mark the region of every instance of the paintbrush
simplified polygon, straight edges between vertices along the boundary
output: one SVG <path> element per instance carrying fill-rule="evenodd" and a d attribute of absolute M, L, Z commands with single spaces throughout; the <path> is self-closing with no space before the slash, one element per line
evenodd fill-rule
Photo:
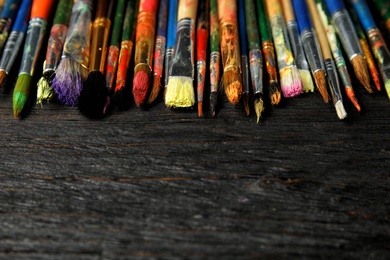
<path fill-rule="evenodd" d="M 283 11 L 288 33 L 290 40 L 292 50 L 296 63 L 298 69 L 302 80 L 302 88 L 304 92 L 314 92 L 314 86 L 309 65 L 307 61 L 300 36 L 297 22 L 295 17 L 294 10 L 292 6 L 291 0 L 283 0 L 281 2 Z"/>
<path fill-rule="evenodd" d="M 297 96 L 302 93 L 302 81 L 295 63 L 294 57 L 291 51 L 290 45 L 285 22 L 284 23 L 282 8 L 280 4 L 279 0 L 265 0 L 266 8 L 271 27 L 271 30 L 275 47 L 279 72 L 282 93 L 285 98 Z"/>
<path fill-rule="evenodd" d="M 5 43 L 7 40 L 12 27 L 15 20 L 16 15 L 17 15 L 21 0 L 6 0 L 4 4 L 2 11 L 1 9 L 0 20 L 0 54 L 2 53 Z"/>
<path fill-rule="evenodd" d="M 303 47 L 309 63 L 311 70 L 313 74 L 316 85 L 323 99 L 326 103 L 329 101 L 329 97 L 327 87 L 326 73 L 325 71 L 324 62 L 318 38 L 312 22 L 310 16 L 305 0 L 292 0 L 292 2 L 296 15 Z"/>
<path fill-rule="evenodd" d="M 135 103 L 138 106 L 143 106 L 149 93 L 150 85 L 151 84 L 154 43 L 156 28 L 155 29 L 158 4 L 158 0 L 141 0 L 139 6 L 137 20 L 135 42 L 134 71 L 133 86 L 132 90 Z"/>
<path fill-rule="evenodd" d="M 51 82 L 54 77 L 56 69 L 60 62 L 64 43 L 68 28 L 72 6 L 73 6 L 73 0 L 60 0 L 57 6 L 47 45 L 46 57 L 43 65 L 43 69 L 42 76 L 37 85 L 37 104 L 42 105 L 43 100 L 49 101 L 54 98 L 55 94 L 54 90 L 51 86 Z"/>
<path fill-rule="evenodd" d="M 250 114 L 249 102 L 250 90 L 250 71 L 248 57 L 248 37 L 246 27 L 246 17 L 247 15 L 245 10 L 246 4 L 244 0 L 242 1 L 238 1 L 238 23 L 239 33 L 240 47 L 241 59 L 242 81 L 242 98 L 246 114 L 246 116 Z"/>
<path fill-rule="evenodd" d="M 237 8 L 236 1 L 232 0 L 218 0 L 218 12 L 220 23 L 220 46 L 223 69 L 222 81 L 225 92 L 226 95 L 231 104 L 236 105 L 239 103 L 242 93 L 242 86 L 240 52 L 238 29 L 237 12 Z"/>
<path fill-rule="evenodd" d="M 314 29 L 318 36 L 320 46 L 325 65 L 326 71 L 326 75 L 330 89 L 331 94 L 333 103 L 337 114 L 340 119 L 344 119 L 347 115 L 344 107 L 341 93 L 339 80 L 334 61 L 332 57 L 331 50 L 327 38 L 325 30 L 320 19 L 318 20 L 319 14 L 316 8 L 315 0 L 307 0 L 307 2 L 302 4 L 307 4 L 307 9 L 312 20 Z"/>
<path fill-rule="evenodd" d="M 0 12 L 1 12 L 5 5 L 5 0 L 0 0 Z"/>
<path fill-rule="evenodd" d="M 109 92 L 106 86 L 104 74 L 104 69 L 107 51 L 108 40 L 111 24 L 111 17 L 114 7 L 114 1 L 104 0 L 98 0 L 97 3 L 95 15 L 92 26 L 90 58 L 89 69 L 89 73 L 87 78 L 80 93 L 78 107 L 80 112 L 87 117 L 96 119 L 104 116 L 105 109 L 109 100 L 108 96 Z"/>
<path fill-rule="evenodd" d="M 387 0 L 372 0 L 376 8 L 380 13 L 385 23 L 385 25 L 388 31 L 389 34 L 390 32 L 390 2 Z"/>
<path fill-rule="evenodd" d="M 209 45 L 210 51 L 210 56 L 209 60 L 210 64 L 209 66 L 210 74 L 210 111 L 213 118 L 216 114 L 216 110 L 218 102 L 218 95 L 220 75 L 221 70 L 220 69 L 220 57 L 219 36 L 219 32 L 218 9 L 217 0 L 210 0 L 210 41 Z"/>
<path fill-rule="evenodd" d="M 195 96 L 193 83 L 194 77 L 195 32 L 195 28 L 198 2 L 197 0 L 180 0 L 178 5 L 177 32 L 171 67 L 171 71 L 165 96 L 165 103 L 167 107 L 178 108 L 188 108 L 193 106 L 195 102 Z"/>
<path fill-rule="evenodd" d="M 13 110 L 15 119 L 19 117 L 26 106 L 28 102 L 29 95 L 32 77 L 35 69 L 39 54 L 46 31 L 47 21 L 50 16 L 51 9 L 55 4 L 55 0 L 33 0 L 29 23 L 27 31 L 21 63 L 19 71 L 18 79 L 17 79 L 13 94 Z"/>
<path fill-rule="evenodd" d="M 325 2 L 327 9 L 331 15 L 333 24 L 334 24 L 338 36 L 355 72 L 355 74 L 359 81 L 366 89 L 369 93 L 373 93 L 370 83 L 370 78 L 368 70 L 367 65 L 354 25 L 348 12 L 342 0 L 325 0 Z"/>
<path fill-rule="evenodd" d="M 245 0 L 246 29 L 248 37 L 249 59 L 251 80 L 254 98 L 254 108 L 257 118 L 257 123 L 258 123 L 265 108 L 263 100 L 263 63 L 261 50 L 260 45 L 261 39 L 260 41 L 259 30 L 256 18 L 256 8 L 253 0 Z"/>
<path fill-rule="evenodd" d="M 159 6 L 157 26 L 157 34 L 154 45 L 155 51 L 154 49 L 153 74 L 153 85 L 148 100 L 148 104 L 152 104 L 159 94 L 161 89 L 161 81 L 163 73 L 164 65 L 164 58 L 166 49 L 167 37 L 166 39 L 167 34 L 166 29 L 167 31 L 168 9 L 168 0 L 161 0 Z"/>
<path fill-rule="evenodd" d="M 168 16 L 167 33 L 167 43 L 165 55 L 164 68 L 164 100 L 165 98 L 166 90 L 168 85 L 168 81 L 171 73 L 171 66 L 173 57 L 173 53 L 176 39 L 177 23 L 178 1 L 179 0 L 169 0 L 169 12 Z"/>
<path fill-rule="evenodd" d="M 206 66 L 207 52 L 207 48 L 209 33 L 209 0 L 204 0 L 199 3 L 197 22 L 196 45 L 197 47 L 196 52 L 197 68 L 196 73 L 197 71 L 197 90 L 198 112 L 198 116 L 203 116 L 203 108 L 204 92 L 204 88 L 206 76 Z"/>
<path fill-rule="evenodd" d="M 25 34 L 28 26 L 28 20 L 29 22 L 31 8 L 32 0 L 23 0 L 18 11 L 12 30 L 5 45 L 4 50 L 1 57 L 0 64 L 0 85 L 3 85 L 5 83 L 7 76 L 11 69 L 15 61 L 21 47 L 23 43 Z"/>
<path fill-rule="evenodd" d="M 378 91 L 381 91 L 381 83 L 380 76 L 378 71 L 372 54 L 370 48 L 370 46 L 367 39 L 363 28 L 362 27 L 355 11 L 351 5 L 348 5 L 347 8 L 350 15 L 352 21 L 354 25 L 359 38 L 359 40 L 364 56 L 366 60 L 367 64 L 370 74 L 375 86 Z"/>
<path fill-rule="evenodd" d="M 58 66 L 52 83 L 52 87 L 56 94 L 58 100 L 62 103 L 69 106 L 73 106 L 77 105 L 79 96 L 84 82 L 88 75 L 89 56 L 90 46 L 90 40 L 91 32 L 90 28 L 92 15 L 92 0 L 77 0 L 73 5 L 68 30 L 63 49 L 61 60 Z"/>
<path fill-rule="evenodd" d="M 107 54 L 105 68 L 105 78 L 106 86 L 109 91 L 108 100 L 105 106 L 103 113 L 105 113 L 108 107 L 111 102 L 111 96 L 114 90 L 115 86 L 115 77 L 117 73 L 119 56 L 120 48 L 120 43 L 123 25 L 123 21 L 126 8 L 125 9 L 127 0 L 118 0 L 117 4 L 115 8 L 114 16 L 112 25 L 112 29 Z"/>
<path fill-rule="evenodd" d="M 351 80 L 346 64 L 339 41 L 338 41 L 335 29 L 331 21 L 331 19 L 324 5 L 324 0 L 316 0 L 316 5 L 319 16 L 318 19 L 320 19 L 326 32 L 327 37 L 329 45 L 331 49 L 333 58 L 336 64 L 339 76 L 344 86 L 345 91 L 348 97 L 358 111 L 362 110 L 360 106 L 354 92 Z"/>
<path fill-rule="evenodd" d="M 354 0 L 349 2 L 353 7 L 368 37 L 370 45 L 380 69 L 385 88 L 385 89 L 390 100 L 390 53 L 380 31 L 377 27 L 371 13 L 365 0 Z"/>
<path fill-rule="evenodd" d="M 119 55 L 118 68 L 116 78 L 116 83 L 114 91 L 112 100 L 113 106 L 117 107 L 118 109 L 123 110 L 128 107 L 130 103 L 128 97 L 130 97 L 132 93 L 128 93 L 126 86 L 128 74 L 128 69 L 131 59 L 133 47 L 133 42 L 135 31 L 135 24 L 137 13 L 137 1 L 128 0 L 126 8 L 125 18 L 123 24 L 121 46 Z"/>
<path fill-rule="evenodd" d="M 260 30 L 261 39 L 264 58 L 265 67 L 267 72 L 269 85 L 268 86 L 270 99 L 272 105 L 277 105 L 281 100 L 282 95 L 278 81 L 277 69 L 275 59 L 275 50 L 270 30 L 269 25 L 268 19 L 264 8 L 263 0 L 256 0 L 257 12 L 258 16 L 258 26 Z"/>

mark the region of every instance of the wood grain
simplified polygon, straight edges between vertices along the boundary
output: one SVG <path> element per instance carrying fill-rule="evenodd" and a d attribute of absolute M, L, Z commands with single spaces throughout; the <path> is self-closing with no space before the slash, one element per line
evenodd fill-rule
<path fill-rule="evenodd" d="M 10 93 L 0 95 L 0 242 L 0 259 L 130 259 L 137 257 L 144 259 L 340 259 L 387 259 L 390 254 L 389 195 L 390 142 L 389 137 L 390 103 L 383 93 L 370 95 L 359 85 L 354 88 L 364 108 L 359 115 L 345 97 L 348 120 L 339 121 L 333 107 L 323 102 L 319 93 L 310 94 L 287 100 L 279 107 L 269 107 L 262 122 L 257 125 L 254 113 L 246 117 L 242 106 L 232 107 L 225 97 L 221 97 L 221 107 L 216 118 L 211 118 L 206 109 L 204 118 L 199 118 L 194 110 L 173 110 L 165 108 L 162 100 L 146 111 L 133 106 L 128 111 L 116 112 L 103 120 L 89 120 L 79 114 L 77 109 L 53 103 L 45 105 L 43 109 L 35 109 L 23 120 L 13 119 Z"/>

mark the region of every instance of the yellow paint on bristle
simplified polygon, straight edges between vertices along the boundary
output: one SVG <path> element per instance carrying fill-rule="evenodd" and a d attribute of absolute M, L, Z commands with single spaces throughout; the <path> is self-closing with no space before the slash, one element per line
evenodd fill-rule
<path fill-rule="evenodd" d="M 231 67 L 231 68 L 225 70 L 223 75 L 222 78 L 223 84 L 225 91 L 225 93 L 230 103 L 234 104 L 232 105 L 237 105 L 239 102 L 241 98 L 242 94 L 242 86 L 241 82 L 240 75 L 238 68 L 234 66 L 235 68 Z"/>
<path fill-rule="evenodd" d="M 389 100 L 390 98 L 390 79 L 388 80 L 386 80 L 385 83 L 385 87 Z"/>
<path fill-rule="evenodd" d="M 41 107 L 44 100 L 49 101 L 50 101 L 54 98 L 55 94 L 53 89 L 50 85 L 46 78 L 42 77 L 41 77 L 37 84 L 37 99 L 36 101 L 37 105 L 41 105 Z"/>
<path fill-rule="evenodd" d="M 261 115 L 264 110 L 264 103 L 262 99 L 261 98 L 257 98 L 256 100 L 255 98 L 254 104 L 254 108 L 256 113 L 257 119 L 257 123 L 258 123 L 261 117 Z"/>
<path fill-rule="evenodd" d="M 195 103 L 195 96 L 192 78 L 186 77 L 175 76 L 170 78 L 168 82 L 168 86 L 166 88 L 165 99 L 165 103 L 167 107 L 180 108 L 187 108 L 192 107 Z"/>
<path fill-rule="evenodd" d="M 314 92 L 314 86 L 313 79 L 312 79 L 310 71 L 304 70 L 299 69 L 299 73 L 301 77 L 302 81 L 302 90 L 306 93 L 310 92 Z"/>

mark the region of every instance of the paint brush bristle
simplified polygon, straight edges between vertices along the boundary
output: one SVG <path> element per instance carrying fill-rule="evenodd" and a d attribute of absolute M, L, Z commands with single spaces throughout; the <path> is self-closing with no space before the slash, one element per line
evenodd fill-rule
<path fill-rule="evenodd" d="M 284 97 L 293 97 L 302 93 L 302 80 L 300 77 L 297 67 L 294 65 L 290 66 L 287 66 L 282 69 L 279 71 L 280 75 L 281 89 Z"/>
<path fill-rule="evenodd" d="M 369 93 L 373 93 L 373 91 L 370 84 L 370 77 L 369 75 L 366 61 L 363 55 L 355 55 L 351 60 L 352 65 L 356 76 L 360 82 L 365 88 Z"/>
<path fill-rule="evenodd" d="M 302 89 L 305 93 L 310 92 L 314 92 L 314 86 L 311 74 L 312 73 L 308 70 L 299 69 L 299 73 L 302 80 Z"/>
<path fill-rule="evenodd" d="M 277 81 L 271 81 L 269 85 L 269 90 L 271 103 L 272 105 L 276 105 L 280 103 L 282 96 L 280 89 L 280 87 Z"/>
<path fill-rule="evenodd" d="M 181 76 L 174 76 L 169 79 L 168 85 L 166 89 L 165 100 L 166 106 L 175 108 L 186 107 L 192 107 L 195 102 L 195 96 L 193 84 L 193 79 L 189 77 Z"/>
<path fill-rule="evenodd" d="M 359 113 L 361 110 L 361 108 L 356 97 L 353 89 L 351 88 L 353 87 L 348 87 L 346 88 L 345 89 L 346 93 L 348 97 L 354 106 L 357 110 Z"/>
<path fill-rule="evenodd" d="M 240 79 L 240 73 L 238 68 L 232 66 L 231 68 L 227 67 L 224 71 L 222 78 L 223 86 L 224 86 L 226 95 L 228 99 L 233 105 L 237 105 L 238 104 L 242 94 L 242 85 Z"/>
<path fill-rule="evenodd" d="M 22 73 L 24 74 L 19 74 L 18 78 L 16 82 L 14 91 L 13 96 L 13 105 L 14 117 L 16 118 L 20 117 L 21 114 L 23 110 L 26 106 L 28 100 L 29 88 L 29 87 L 31 83 L 32 76 L 26 73 Z"/>
<path fill-rule="evenodd" d="M 153 80 L 153 86 L 150 94 L 148 100 L 148 104 L 150 104 L 154 102 L 158 96 L 160 92 L 161 86 L 161 76 L 159 75 L 154 75 Z"/>
<path fill-rule="evenodd" d="M 51 70 L 47 72 L 44 72 L 44 74 L 39 80 L 37 84 L 37 102 L 36 100 L 37 105 L 43 106 L 42 105 L 43 101 L 45 100 L 48 102 L 52 100 L 55 96 L 55 93 L 51 85 L 50 79 L 54 77 L 54 70 Z"/>
<path fill-rule="evenodd" d="M 141 106 L 144 105 L 148 92 L 150 81 L 150 71 L 149 67 L 145 64 L 139 64 L 136 68 L 136 70 L 133 81 L 133 87 L 132 91 L 133 91 L 134 100 L 137 106 Z"/>
<path fill-rule="evenodd" d="M 388 79 L 384 82 L 385 88 L 385 89 L 390 100 L 390 79 Z"/>
<path fill-rule="evenodd" d="M 0 70 L 0 86 L 3 86 L 4 82 L 5 83 L 7 75 L 6 71 L 2 70 Z"/>
<path fill-rule="evenodd" d="M 339 100 L 334 106 L 335 106 L 336 112 L 340 120 L 345 119 L 347 116 L 347 114 L 343 105 L 342 101 Z"/>
<path fill-rule="evenodd" d="M 314 72 L 314 79 L 317 87 L 325 103 L 328 103 L 329 101 L 329 94 L 327 88 L 327 82 L 326 78 L 325 71 L 321 70 L 316 70 L 318 71 Z"/>
<path fill-rule="evenodd" d="M 218 92 L 214 91 L 210 93 L 210 109 L 212 117 L 215 117 L 216 113 L 216 111 L 218 100 Z"/>
<path fill-rule="evenodd" d="M 257 123 L 258 123 L 264 110 L 264 103 L 261 97 L 260 95 L 260 97 L 256 97 L 254 101 L 254 107 L 257 119 Z"/>

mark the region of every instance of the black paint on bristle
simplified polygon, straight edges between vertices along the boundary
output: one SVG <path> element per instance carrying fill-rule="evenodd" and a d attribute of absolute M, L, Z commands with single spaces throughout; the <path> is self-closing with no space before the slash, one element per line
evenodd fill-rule
<path fill-rule="evenodd" d="M 84 84 L 80 94 L 78 107 L 80 112 L 87 117 L 94 119 L 99 119 L 104 117 L 104 107 L 106 103 L 108 95 L 108 89 L 106 86 L 105 78 L 103 74 L 99 71 L 93 71 L 89 73 L 89 74 L 87 79 Z"/>
<path fill-rule="evenodd" d="M 194 73 L 193 56 L 192 50 L 193 44 L 191 37 L 191 25 L 192 21 L 188 17 L 180 21 L 177 26 L 178 30 L 177 35 L 171 68 L 171 76 L 173 77 L 177 76 L 193 78 Z"/>

